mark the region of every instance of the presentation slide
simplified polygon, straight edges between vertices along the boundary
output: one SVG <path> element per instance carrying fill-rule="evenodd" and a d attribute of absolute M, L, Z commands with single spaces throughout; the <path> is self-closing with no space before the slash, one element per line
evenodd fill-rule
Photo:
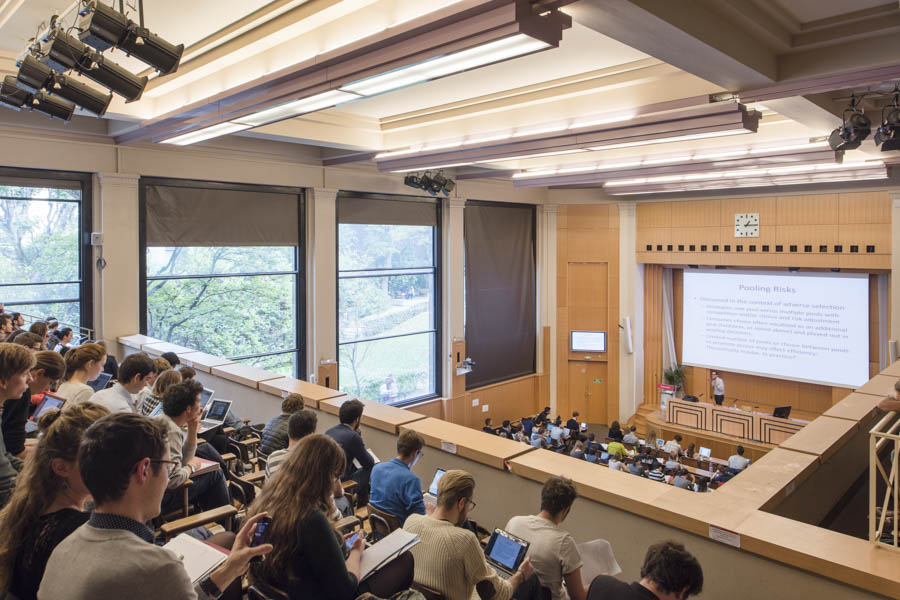
<path fill-rule="evenodd" d="M 771 377 L 852 388 L 862 385 L 869 379 L 868 276 L 864 274 L 801 273 L 758 272 L 748 271 L 684 270 L 683 337 L 682 357 L 683 364 Z"/>

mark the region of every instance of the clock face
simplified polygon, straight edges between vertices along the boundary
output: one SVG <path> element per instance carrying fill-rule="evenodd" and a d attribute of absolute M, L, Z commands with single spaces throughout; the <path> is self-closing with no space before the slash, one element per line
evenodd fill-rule
<path fill-rule="evenodd" d="M 736 213 L 734 219 L 734 236 L 738 238 L 743 237 L 759 237 L 760 227 L 759 213 Z"/>

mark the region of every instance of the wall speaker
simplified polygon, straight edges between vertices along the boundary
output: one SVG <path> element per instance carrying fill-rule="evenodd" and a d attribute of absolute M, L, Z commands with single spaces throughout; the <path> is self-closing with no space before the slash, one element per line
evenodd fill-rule
<path fill-rule="evenodd" d="M 624 329 L 625 349 L 628 354 L 633 354 L 633 348 L 632 331 L 630 317 L 626 316 L 624 318 Z"/>
<path fill-rule="evenodd" d="M 888 340 L 888 346 L 889 362 L 892 364 L 898 360 L 898 340 Z"/>

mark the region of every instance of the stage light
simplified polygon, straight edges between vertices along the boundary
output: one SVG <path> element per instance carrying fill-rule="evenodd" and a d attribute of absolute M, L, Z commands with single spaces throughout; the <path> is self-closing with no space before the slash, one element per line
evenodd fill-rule
<path fill-rule="evenodd" d="M 31 55 L 26 55 L 21 63 L 17 78 L 19 84 L 24 88 L 33 92 L 39 92 L 43 89 L 50 93 L 61 97 L 99 116 L 103 115 L 106 111 L 112 98 L 112 94 L 104 94 L 79 81 L 62 74 L 56 73 L 48 66 L 40 62 Z"/>
<path fill-rule="evenodd" d="M 856 102 L 856 98 L 852 97 L 848 108 L 844 110 L 842 126 L 834 130 L 830 135 L 828 139 L 829 146 L 837 152 L 855 149 L 859 148 L 860 144 L 871 134 L 871 120 L 857 108 Z M 850 115 L 848 119 L 847 115 L 848 111 Z"/>
<path fill-rule="evenodd" d="M 882 109 L 882 122 L 875 134 L 874 141 L 877 146 L 880 146 L 882 151 L 900 150 L 900 92 L 895 92 L 893 106 Z M 887 108 L 891 108 L 890 111 L 885 118 L 884 113 Z"/>
<path fill-rule="evenodd" d="M 421 189 L 421 179 L 418 175 L 414 174 L 409 174 L 404 177 L 404 184 L 410 187 L 417 189 Z"/>
<path fill-rule="evenodd" d="M 447 179 L 443 187 L 443 193 L 448 196 L 451 194 L 454 189 L 456 184 L 454 180 L 447 178 Z"/>
<path fill-rule="evenodd" d="M 114 47 L 118 48 L 142 61 L 163 74 L 169 74 L 177 71 L 184 49 L 184 44 L 176 46 L 130 20 L 127 16 L 96 0 L 90 0 L 79 24 L 81 31 L 80 39 L 101 51 Z"/>
<path fill-rule="evenodd" d="M 30 102 L 30 107 L 34 110 L 42 113 L 52 118 L 58 118 L 64 121 L 69 121 L 74 116 L 75 106 L 76 105 L 64 99 L 52 96 L 47 93 L 42 91 L 32 95 Z"/>
<path fill-rule="evenodd" d="M 80 41 L 60 30 L 55 30 L 48 42 L 41 46 L 42 62 L 59 71 L 74 70 L 100 84 L 131 102 L 139 100 L 148 82 L 148 77 L 138 77 L 103 55 L 89 48 Z"/>
<path fill-rule="evenodd" d="M 420 183 L 421 189 L 425 190 L 430 192 L 434 183 L 429 171 L 426 171 L 420 178 Z"/>
<path fill-rule="evenodd" d="M 447 181 L 443 174 L 439 172 L 432 177 L 430 185 L 426 191 L 434 195 L 442 191 Z"/>
<path fill-rule="evenodd" d="M 18 87 L 16 83 L 16 78 L 12 76 L 6 76 L 0 84 L 0 102 L 6 106 L 14 109 L 19 110 L 28 102 L 31 95 L 25 90 Z"/>

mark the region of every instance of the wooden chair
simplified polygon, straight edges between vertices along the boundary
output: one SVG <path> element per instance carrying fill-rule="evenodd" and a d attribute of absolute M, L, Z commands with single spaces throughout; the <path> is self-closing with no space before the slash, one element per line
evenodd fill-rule
<path fill-rule="evenodd" d="M 395 530 L 400 528 L 401 525 L 397 517 L 368 504 L 366 507 L 369 521 L 374 541 L 380 540 L 388 535 Z"/>
<path fill-rule="evenodd" d="M 234 518 L 237 514 L 237 509 L 233 506 L 229 505 L 225 505 L 180 519 L 164 523 L 159 528 L 166 542 L 179 534 L 197 527 L 212 523 L 217 523 L 223 526 L 227 531 L 231 531 Z"/>
<path fill-rule="evenodd" d="M 238 504 L 241 509 L 246 509 L 254 500 L 259 488 L 256 484 L 243 478 L 229 471 L 226 474 L 227 485 L 233 502 Z M 263 477 L 266 474 L 262 473 Z"/>
<path fill-rule="evenodd" d="M 236 455 L 240 461 L 242 470 L 256 471 L 258 467 L 258 457 L 257 453 L 260 441 L 260 438 L 250 438 L 245 440 L 229 440 L 228 446 L 230 451 Z"/>

